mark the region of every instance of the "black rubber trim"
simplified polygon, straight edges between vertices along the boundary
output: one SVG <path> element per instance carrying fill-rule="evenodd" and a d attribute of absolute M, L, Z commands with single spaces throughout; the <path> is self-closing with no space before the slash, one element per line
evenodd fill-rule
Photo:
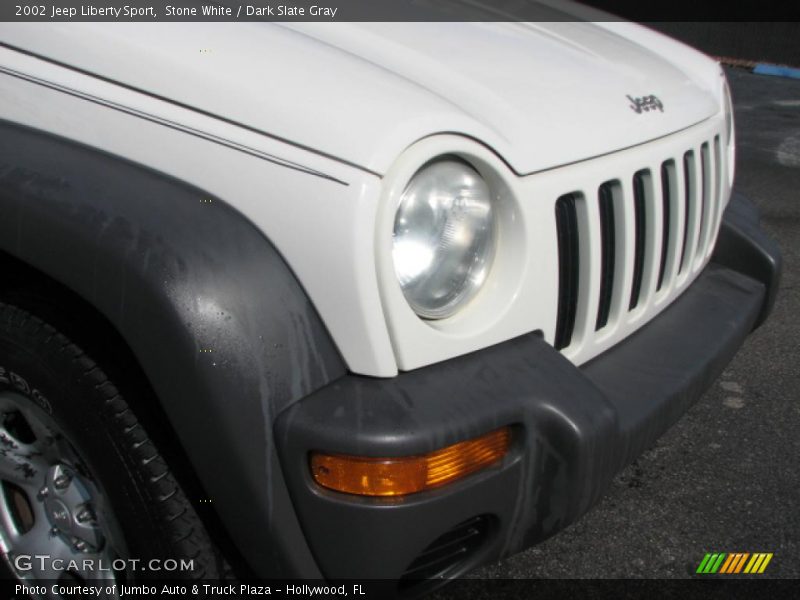
<path fill-rule="evenodd" d="M 779 281 L 764 270 L 764 282 L 712 262 L 681 297 L 634 335 L 579 369 L 534 333 L 481 351 L 384 380 L 348 375 L 296 403 L 282 413 L 276 423 L 276 437 L 291 493 L 312 551 L 326 577 L 398 578 L 435 540 L 459 524 L 480 515 L 492 516 L 497 530 L 472 557 L 447 574 L 454 577 L 476 565 L 516 552 L 563 529 L 597 501 L 617 471 L 634 459 L 679 418 L 725 368 L 767 306 Z M 308 456 L 311 450 L 370 456 L 405 456 L 425 453 L 508 425 L 514 428 L 515 445 L 504 463 L 443 488 L 398 499 L 369 499 L 336 493 L 317 486 L 309 475 Z M 723 233 L 724 242 L 740 248 L 755 247 L 779 262 L 771 250 L 751 237 L 731 237 Z"/>
<path fill-rule="evenodd" d="M 763 283 L 767 289 L 765 301 L 755 325 L 756 328 L 764 322 L 773 309 L 781 279 L 783 261 L 780 249 L 776 241 L 768 236 L 759 226 L 760 216 L 757 207 L 743 195 L 734 192 L 724 215 L 712 259 L 715 263 L 733 268 Z"/>
<path fill-rule="evenodd" d="M 277 251 L 250 222 L 220 199 L 166 176 L 75 143 L 0 120 L 0 250 L 59 281 L 95 307 L 116 327 L 141 365 L 223 523 L 254 571 L 261 576 L 314 576 L 319 573 L 301 534 L 273 445 L 271 422 L 284 407 L 346 373 L 344 364 L 307 296 Z"/>

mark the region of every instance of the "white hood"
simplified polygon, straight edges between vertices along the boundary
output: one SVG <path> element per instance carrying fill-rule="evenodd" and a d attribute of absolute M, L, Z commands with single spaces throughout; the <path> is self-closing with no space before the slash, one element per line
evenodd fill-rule
<path fill-rule="evenodd" d="M 629 147 L 680 130 L 708 118 L 719 110 L 715 89 L 719 78 L 708 76 L 711 61 L 662 36 L 629 24 L 549 23 L 303 23 L 278 25 L 265 23 L 157 24 L 130 23 L 4 24 L 0 27 L 0 41 L 36 54 L 220 117 L 381 174 L 402 150 L 423 137 L 443 131 L 472 136 L 494 149 L 518 173 L 525 174 Z M 635 112 L 628 97 L 658 97 L 664 110 Z M 638 43 L 613 31 L 615 27 L 638 38 Z M 657 54 L 668 50 L 681 60 Z"/>

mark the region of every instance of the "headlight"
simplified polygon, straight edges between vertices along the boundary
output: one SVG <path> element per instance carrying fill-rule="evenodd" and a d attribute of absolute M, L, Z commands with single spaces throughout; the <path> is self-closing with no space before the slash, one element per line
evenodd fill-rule
<path fill-rule="evenodd" d="M 733 108 L 731 94 L 729 86 L 726 81 L 724 85 L 724 99 L 723 97 L 725 115 L 726 137 L 726 144 L 730 146 L 733 142 L 734 128 Z"/>
<path fill-rule="evenodd" d="M 451 316 L 479 290 L 485 280 L 494 252 L 494 214 L 489 186 L 476 171 L 467 164 L 456 159 L 443 159 L 428 165 L 416 173 L 404 191 L 395 217 L 393 239 L 393 259 L 395 272 L 405 297 L 415 312 L 423 318 L 436 319 Z"/>

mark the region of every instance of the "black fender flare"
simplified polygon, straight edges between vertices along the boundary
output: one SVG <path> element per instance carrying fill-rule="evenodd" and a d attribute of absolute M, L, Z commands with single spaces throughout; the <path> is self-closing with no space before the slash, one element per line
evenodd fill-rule
<path fill-rule="evenodd" d="M 55 279 L 90 303 L 114 325 L 138 360 L 226 529 L 254 572 L 261 577 L 320 576 L 291 503 L 272 438 L 273 420 L 286 406 L 345 374 L 345 365 L 307 295 L 277 250 L 251 222 L 223 201 L 185 183 L 123 159 L 62 138 L 0 120 L 0 249 Z"/>

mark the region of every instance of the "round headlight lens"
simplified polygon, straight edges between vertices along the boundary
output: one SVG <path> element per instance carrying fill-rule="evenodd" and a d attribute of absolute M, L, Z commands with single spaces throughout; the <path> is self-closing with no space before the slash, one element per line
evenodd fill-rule
<path fill-rule="evenodd" d="M 494 239 L 495 219 L 489 187 L 480 174 L 467 164 L 455 159 L 443 159 L 421 169 L 411 180 L 404 192 L 395 217 L 393 239 L 393 259 L 395 272 L 405 297 L 414 311 L 423 318 L 436 319 L 451 316 L 479 290 L 485 280 L 494 252 Z"/>

